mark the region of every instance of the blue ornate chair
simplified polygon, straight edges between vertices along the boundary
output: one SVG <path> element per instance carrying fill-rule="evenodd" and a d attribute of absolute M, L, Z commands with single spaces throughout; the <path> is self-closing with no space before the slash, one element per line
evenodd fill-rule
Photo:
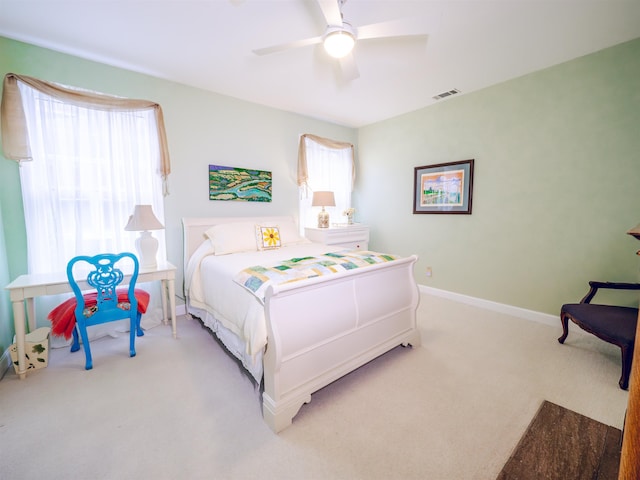
<path fill-rule="evenodd" d="M 80 349 L 78 334 L 81 336 L 86 358 L 86 370 L 93 369 L 92 358 L 87 331 L 87 327 L 128 318 L 130 322 L 130 357 L 136 356 L 134 337 L 143 335 L 140 325 L 141 314 L 138 308 L 138 301 L 135 294 L 135 285 L 138 277 L 139 263 L 135 255 L 128 252 L 117 254 L 101 254 L 93 256 L 77 256 L 69 261 L 67 267 L 67 276 L 74 293 L 76 302 L 75 313 L 76 327 L 73 331 L 72 353 Z M 92 294 L 83 291 L 74 277 L 74 268 L 77 264 L 77 270 L 88 265 L 91 270 L 86 279 L 86 283 L 97 291 Z M 133 263 L 133 269 L 127 290 L 117 289 L 124 279 L 124 273 L 115 265 L 126 258 L 130 259 Z"/>

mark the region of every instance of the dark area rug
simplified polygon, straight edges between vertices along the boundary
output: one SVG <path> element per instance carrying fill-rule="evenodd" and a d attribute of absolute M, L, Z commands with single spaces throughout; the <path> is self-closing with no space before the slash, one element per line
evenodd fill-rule
<path fill-rule="evenodd" d="M 617 480 L 621 447 L 621 431 L 545 400 L 496 480 L 587 480 Z"/>

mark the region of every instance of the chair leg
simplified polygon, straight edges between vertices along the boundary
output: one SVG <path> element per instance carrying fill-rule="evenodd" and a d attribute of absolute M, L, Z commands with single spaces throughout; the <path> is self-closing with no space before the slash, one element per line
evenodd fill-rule
<path fill-rule="evenodd" d="M 137 337 L 138 336 L 144 336 L 144 332 L 142 328 L 141 327 L 141 315 L 139 312 L 137 315 L 136 326 Z"/>
<path fill-rule="evenodd" d="M 634 351 L 633 344 L 631 347 L 625 346 L 621 346 L 622 362 L 622 373 L 619 382 L 620 388 L 624 390 L 628 390 L 629 383 L 629 379 L 631 371 L 633 356 L 633 349 Z"/>
<path fill-rule="evenodd" d="M 85 365 L 85 369 L 88 370 L 92 369 L 93 365 L 92 364 L 92 358 L 90 346 L 86 326 L 81 326 L 78 322 L 75 327 L 79 329 L 82 340 L 83 346 L 85 353 L 85 357 L 86 361 Z"/>
<path fill-rule="evenodd" d="M 563 344 L 569 333 L 568 326 L 569 319 L 565 312 L 561 312 L 561 314 L 560 319 L 562 324 L 563 332 L 562 336 L 558 338 L 559 343 Z"/>
<path fill-rule="evenodd" d="M 80 345 L 79 340 L 77 329 L 78 328 L 74 327 L 73 332 L 73 340 L 72 342 L 70 351 L 72 352 L 76 352 L 80 349 Z"/>
<path fill-rule="evenodd" d="M 139 313 L 136 315 L 131 315 L 130 318 L 130 357 L 136 356 L 135 345 L 135 340 L 137 333 L 139 322 L 140 315 Z"/>

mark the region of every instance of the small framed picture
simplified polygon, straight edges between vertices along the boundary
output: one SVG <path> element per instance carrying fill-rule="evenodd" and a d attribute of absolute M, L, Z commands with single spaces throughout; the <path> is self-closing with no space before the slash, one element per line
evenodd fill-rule
<path fill-rule="evenodd" d="M 472 202 L 474 159 L 468 160 L 415 167 L 413 210 L 413 214 L 471 214 Z"/>

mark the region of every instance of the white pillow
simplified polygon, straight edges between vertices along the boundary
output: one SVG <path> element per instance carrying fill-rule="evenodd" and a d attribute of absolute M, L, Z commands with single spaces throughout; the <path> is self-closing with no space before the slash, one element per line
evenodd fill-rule
<path fill-rule="evenodd" d="M 205 234 L 212 242 L 214 249 L 214 255 L 224 255 L 234 253 L 257 250 L 255 237 L 254 224 L 247 222 L 239 222 L 235 223 L 231 223 L 215 225 L 207 230 Z"/>
<path fill-rule="evenodd" d="M 297 227 L 293 220 L 285 220 L 278 223 L 279 228 L 282 246 L 301 244 L 312 243 L 309 240 L 299 235 Z"/>
<path fill-rule="evenodd" d="M 277 225 L 269 226 L 255 225 L 255 238 L 258 250 L 260 251 L 280 248 L 282 245 L 279 227 Z"/>

